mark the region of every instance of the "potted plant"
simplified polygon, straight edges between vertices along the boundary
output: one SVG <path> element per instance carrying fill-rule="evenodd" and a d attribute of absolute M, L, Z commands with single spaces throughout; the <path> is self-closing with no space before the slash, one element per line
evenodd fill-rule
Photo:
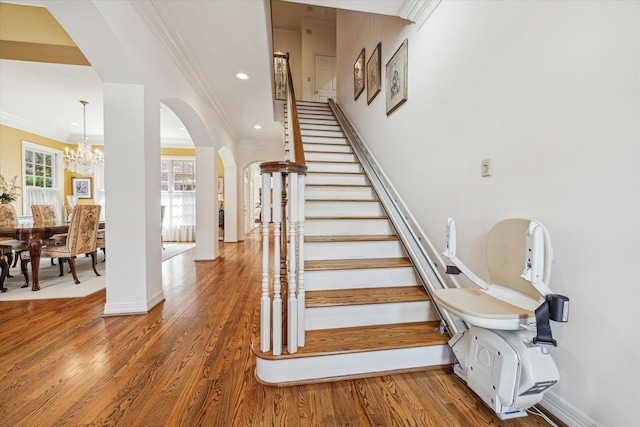
<path fill-rule="evenodd" d="M 15 201 L 20 195 L 20 191 L 21 187 L 17 183 L 19 177 L 17 175 L 12 178 L 11 181 L 7 181 L 4 176 L 5 175 L 0 174 L 0 203 L 6 204 Z"/>

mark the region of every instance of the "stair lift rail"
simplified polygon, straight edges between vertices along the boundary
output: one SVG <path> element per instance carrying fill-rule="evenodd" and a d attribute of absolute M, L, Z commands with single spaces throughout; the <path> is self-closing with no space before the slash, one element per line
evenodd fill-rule
<path fill-rule="evenodd" d="M 357 132 L 342 110 L 331 98 L 329 104 L 361 164 L 371 184 L 378 196 L 406 251 L 414 264 L 416 271 L 432 301 L 435 290 L 450 287 L 460 287 L 451 277 L 443 278 L 437 268 L 437 262 L 432 261 L 440 259 L 438 253 L 424 234 L 419 237 L 415 230 L 419 230 L 419 227 L 406 207 L 398 202 L 400 198 Z M 467 329 L 466 323 L 434 304 L 435 307 L 446 326 L 446 330 L 453 338 L 457 333 Z M 440 261 L 440 265 L 444 265 L 444 261 Z M 451 286 L 444 285 L 451 282 Z"/>

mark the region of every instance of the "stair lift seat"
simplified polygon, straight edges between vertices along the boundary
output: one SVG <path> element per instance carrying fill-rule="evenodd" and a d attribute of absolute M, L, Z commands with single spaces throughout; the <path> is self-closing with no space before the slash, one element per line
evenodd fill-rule
<path fill-rule="evenodd" d="M 478 288 L 447 288 L 437 290 L 433 296 L 438 306 L 463 320 L 469 329 L 455 333 L 449 342 L 457 359 L 454 370 L 502 420 L 526 415 L 526 409 L 540 401 L 545 391 L 559 381 L 558 370 L 549 352 L 549 347 L 557 345 L 551 334 L 548 320 L 567 322 L 568 318 L 568 298 L 553 294 L 548 286 L 551 271 L 552 251 L 549 234 L 539 222 L 523 219 L 508 219 L 495 224 L 487 238 L 487 267 L 492 284 L 482 280 L 457 258 L 455 222 L 449 217 L 447 247 L 444 253 L 455 265 L 446 267 L 449 274 L 465 274 Z"/>

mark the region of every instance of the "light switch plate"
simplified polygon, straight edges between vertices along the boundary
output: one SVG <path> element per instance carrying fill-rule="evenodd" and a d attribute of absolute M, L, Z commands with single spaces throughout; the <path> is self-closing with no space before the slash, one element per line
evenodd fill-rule
<path fill-rule="evenodd" d="M 481 163 L 481 176 L 483 177 L 487 177 L 491 176 L 491 159 L 483 159 Z"/>

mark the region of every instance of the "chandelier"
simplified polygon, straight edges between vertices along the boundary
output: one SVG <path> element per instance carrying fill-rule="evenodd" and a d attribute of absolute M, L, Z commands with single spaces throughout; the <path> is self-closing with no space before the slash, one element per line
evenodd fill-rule
<path fill-rule="evenodd" d="M 93 175 L 99 167 L 103 166 L 104 158 L 103 153 L 97 149 L 92 151 L 92 147 L 86 135 L 86 106 L 89 102 L 82 100 L 80 102 L 83 106 L 83 116 L 84 128 L 82 140 L 79 142 L 77 151 L 71 150 L 67 147 L 63 157 L 65 168 L 72 172 L 84 175 Z"/>

